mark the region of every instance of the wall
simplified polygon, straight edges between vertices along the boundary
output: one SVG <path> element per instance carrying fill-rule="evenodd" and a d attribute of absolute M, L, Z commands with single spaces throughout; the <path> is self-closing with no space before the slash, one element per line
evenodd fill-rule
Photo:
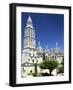
<path fill-rule="evenodd" d="M 0 0 L 0 89 L 5 90 L 14 90 L 12 89 L 18 90 L 22 89 L 22 90 L 26 89 L 24 90 L 30 90 L 28 89 L 33 90 L 35 89 L 38 90 L 36 89 L 41 90 L 39 89 L 45 90 L 43 89 L 48 90 L 48 89 L 50 90 L 54 90 L 52 89 L 57 90 L 61 90 L 63 89 L 66 90 L 64 89 L 68 90 L 72 90 L 73 86 L 73 83 L 71 84 L 55 85 L 49 85 L 43 86 L 25 87 L 13 88 L 8 86 L 9 78 L 9 3 L 15 2 L 28 3 L 35 3 L 39 4 L 37 3 L 44 4 L 50 4 L 54 5 L 52 4 L 57 5 L 65 5 L 69 6 L 70 4 L 72 7 L 73 3 L 73 0 Z M 73 36 L 72 37 L 73 39 Z M 73 51 L 73 48 L 72 49 Z M 72 67 L 73 69 L 73 66 Z"/>

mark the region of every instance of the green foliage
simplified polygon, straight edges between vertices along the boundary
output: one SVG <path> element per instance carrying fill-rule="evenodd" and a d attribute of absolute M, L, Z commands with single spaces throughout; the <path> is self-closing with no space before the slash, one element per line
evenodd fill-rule
<path fill-rule="evenodd" d="M 58 66 L 57 73 L 59 74 L 60 73 L 64 73 L 64 57 L 61 63 L 59 68 Z"/>
<path fill-rule="evenodd" d="M 32 74 L 35 78 L 37 75 L 36 73 L 32 73 Z"/>
<path fill-rule="evenodd" d="M 57 74 L 62 73 L 64 73 L 64 67 L 62 66 L 60 66 L 57 71 Z"/>
<path fill-rule="evenodd" d="M 36 73 L 32 73 L 33 76 L 36 77 L 41 77 L 42 76 L 41 73 L 37 73 L 36 75 Z"/>
<path fill-rule="evenodd" d="M 47 73 L 41 73 L 42 76 L 49 76 L 49 74 Z"/>
<path fill-rule="evenodd" d="M 64 67 L 64 57 L 61 63 Z"/>
<path fill-rule="evenodd" d="M 58 65 L 59 65 L 57 60 L 44 60 L 44 61 L 39 64 L 41 65 L 39 65 L 41 69 L 49 69 L 50 74 L 51 76 L 52 71 L 58 67 Z"/>
<path fill-rule="evenodd" d="M 48 69 L 48 62 L 49 61 L 45 60 L 39 64 L 40 68 L 43 69 Z"/>

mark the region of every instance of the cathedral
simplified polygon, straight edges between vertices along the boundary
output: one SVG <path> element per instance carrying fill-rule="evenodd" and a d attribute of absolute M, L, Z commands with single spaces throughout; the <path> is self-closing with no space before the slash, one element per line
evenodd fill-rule
<path fill-rule="evenodd" d="M 24 46 L 22 50 L 22 54 L 20 55 L 22 55 L 21 66 L 21 76 L 24 77 L 31 77 L 29 76 L 33 77 L 32 76 L 28 74 L 32 73 L 30 72 L 34 73 L 34 64 L 37 63 L 38 64 L 43 61 L 43 55 L 45 55 L 45 59 L 49 60 L 52 59 L 58 60 L 59 64 L 61 62 L 64 56 L 64 52 L 63 54 L 62 49 L 61 51 L 59 47 L 58 49 L 58 43 L 56 43 L 56 47 L 53 49 L 49 50 L 47 45 L 44 50 L 41 46 L 41 44 L 42 43 L 38 42 L 38 46 L 36 49 L 36 40 L 35 36 L 36 32 L 35 34 L 35 29 L 34 29 L 31 17 L 29 16 L 27 20 L 26 25 L 24 32 Z M 41 70 L 38 65 L 37 69 L 40 74 Z M 54 73 L 55 76 L 56 72 L 56 70 Z M 43 72 L 45 72 L 44 70 Z"/>

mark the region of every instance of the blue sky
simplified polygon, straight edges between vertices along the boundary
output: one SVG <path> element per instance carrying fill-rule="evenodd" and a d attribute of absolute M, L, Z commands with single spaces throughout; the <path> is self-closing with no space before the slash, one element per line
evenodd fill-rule
<path fill-rule="evenodd" d="M 63 50 L 64 50 L 64 15 L 62 14 L 54 14 L 48 13 L 50 14 L 38 13 L 28 13 L 22 12 L 21 19 L 22 34 L 22 49 L 23 47 L 24 33 L 25 28 L 27 20 L 29 16 L 30 15 L 32 19 L 33 26 L 35 30 L 36 44 L 36 48 L 39 41 L 40 42 L 43 49 L 44 48 L 45 48 L 47 44 L 49 49 L 57 47 L 56 46 L 56 41 L 58 43 L 58 47 Z"/>

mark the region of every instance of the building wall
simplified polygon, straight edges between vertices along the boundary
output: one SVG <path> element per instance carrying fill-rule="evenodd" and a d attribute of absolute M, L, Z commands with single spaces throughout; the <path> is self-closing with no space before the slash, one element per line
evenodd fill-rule
<path fill-rule="evenodd" d="M 37 55 L 37 51 L 32 49 L 24 49 L 22 54 L 22 65 L 23 63 L 28 62 L 28 63 L 32 63 L 32 64 L 37 63 L 38 64 L 38 63 L 41 63 L 43 61 L 43 57 L 39 55 Z M 27 75 L 30 74 L 32 70 L 32 73 L 35 73 L 35 69 L 34 69 L 34 66 L 31 66 L 31 67 L 28 66 L 27 67 L 24 66 L 24 67 L 22 67 L 22 75 L 24 77 L 32 76 L 32 75 Z M 57 60 L 58 62 L 61 63 L 62 60 L 63 59 L 63 56 L 48 55 L 47 53 L 45 55 L 46 56 L 46 59 L 50 60 L 50 59 L 54 59 Z M 38 73 L 49 73 L 49 70 L 48 69 L 45 70 L 45 69 L 43 69 L 41 70 L 39 67 L 39 66 L 37 66 L 37 71 L 38 71 Z M 52 72 L 53 75 L 57 75 L 57 72 L 56 69 Z M 23 70 L 23 68 L 25 69 Z M 54 57 L 53 56 L 54 56 Z M 25 71 L 25 72 L 24 72 Z"/>
<path fill-rule="evenodd" d="M 25 77 L 30 77 L 31 76 L 32 78 L 32 74 L 31 73 L 35 73 L 35 69 L 34 66 L 30 66 L 32 67 L 22 67 L 22 75 L 20 76 Z M 40 69 L 40 67 L 38 65 L 37 68 L 38 73 L 49 73 L 49 69 Z M 57 74 L 57 70 L 55 68 L 52 73 L 52 74 L 56 76 Z M 31 71 L 32 71 L 33 72 L 31 72 Z"/>
<path fill-rule="evenodd" d="M 28 62 L 31 63 L 38 63 L 42 62 L 43 58 L 42 57 L 38 57 L 37 52 L 35 50 L 25 49 L 27 50 L 23 50 L 22 55 L 22 63 Z"/>

